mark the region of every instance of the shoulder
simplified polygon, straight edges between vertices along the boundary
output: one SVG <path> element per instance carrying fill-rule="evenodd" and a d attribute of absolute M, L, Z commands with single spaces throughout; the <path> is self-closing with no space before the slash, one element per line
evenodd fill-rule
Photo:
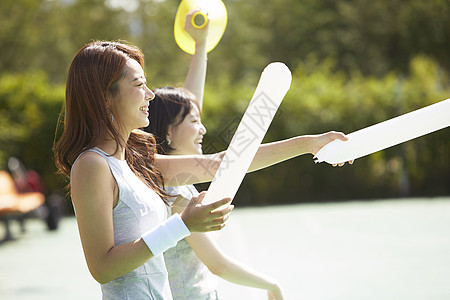
<path fill-rule="evenodd" d="M 182 187 L 178 186 L 166 186 L 165 189 L 170 195 L 176 195 L 180 193 L 180 188 Z"/>
<path fill-rule="evenodd" d="M 104 157 L 99 154 L 92 151 L 87 151 L 80 156 L 77 160 L 72 167 L 71 180 L 71 185 L 78 182 L 82 182 L 84 184 L 99 184 L 103 182 L 113 180 L 113 176 L 110 170 L 108 163 Z"/>
<path fill-rule="evenodd" d="M 181 212 L 188 204 L 192 199 L 192 197 L 198 196 L 198 192 L 193 185 L 190 185 L 186 186 L 182 186 L 166 187 L 166 190 L 172 197 L 168 199 L 169 202 L 172 206 L 172 212 L 176 212 L 181 213 Z"/>
<path fill-rule="evenodd" d="M 193 196 L 194 197 L 198 196 L 198 192 L 193 185 L 186 185 L 182 186 L 169 186 L 165 188 L 169 195 L 176 197 L 176 196 L 180 196 L 188 200 L 191 200 Z"/>
<path fill-rule="evenodd" d="M 108 170 L 109 166 L 105 158 L 99 154 L 95 152 L 91 151 L 86 151 L 85 153 L 81 154 L 72 167 L 72 173 L 75 174 L 82 172 L 98 172 L 104 170 Z"/>
<path fill-rule="evenodd" d="M 98 212 L 102 210 L 106 205 L 109 207 L 113 207 L 114 203 L 114 192 L 116 189 L 115 180 L 112 174 L 106 159 L 99 154 L 88 150 L 87 152 L 83 153 L 73 165 L 70 186 L 70 191 L 72 200 L 75 206 L 78 211 L 95 210 Z"/>
<path fill-rule="evenodd" d="M 180 186 L 168 186 L 164 188 L 169 195 L 169 198 L 166 200 L 168 201 L 170 205 L 172 205 L 176 202 L 177 198 L 181 197 L 180 188 Z"/>

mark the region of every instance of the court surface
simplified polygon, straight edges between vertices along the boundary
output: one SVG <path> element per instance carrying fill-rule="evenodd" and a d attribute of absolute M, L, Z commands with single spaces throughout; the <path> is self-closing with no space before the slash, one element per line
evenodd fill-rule
<path fill-rule="evenodd" d="M 235 208 L 226 228 L 216 237 L 226 252 L 262 272 L 277 278 L 284 288 L 286 299 L 339 300 L 412 300 L 416 299 L 445 300 L 450 299 L 450 198 L 426 198 L 416 199 L 293 205 L 258 208 Z M 64 218 L 58 231 L 48 232 L 43 221 L 33 220 L 26 223 L 27 232 L 20 236 L 18 226 L 14 226 L 15 235 L 19 237 L 16 241 L 0 244 L 0 299 L 10 300 L 37 299 L 101 299 L 99 286 L 91 277 L 86 267 L 74 218 Z M 219 279 L 219 292 L 222 300 L 250 299 L 266 299 L 264 291 L 238 286 Z M 0 226 L 0 233 L 2 237 L 4 228 Z"/>

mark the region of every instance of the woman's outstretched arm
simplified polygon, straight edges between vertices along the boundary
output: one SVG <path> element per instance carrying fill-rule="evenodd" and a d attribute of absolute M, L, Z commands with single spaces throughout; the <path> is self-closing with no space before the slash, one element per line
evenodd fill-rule
<path fill-rule="evenodd" d="M 260 146 L 249 168 L 248 172 L 253 172 L 295 157 L 306 154 L 311 154 L 315 155 L 323 146 L 336 139 L 339 139 L 344 141 L 349 139 L 343 133 L 332 131 L 330 132 L 318 135 L 311 135 L 299 136 L 280 141 L 263 144 Z M 352 161 L 348 163 L 354 163 Z M 340 164 L 341 167 L 344 164 Z"/>
<path fill-rule="evenodd" d="M 219 153 L 206 155 L 155 155 L 155 166 L 162 172 L 166 186 L 177 186 L 211 181 L 219 167 L 225 153 L 225 150 Z M 332 131 L 324 134 L 316 135 L 299 136 L 284 140 L 261 145 L 258 150 L 249 168 L 248 172 L 259 170 L 292 158 L 298 156 L 309 153 L 316 154 L 318 150 L 328 143 L 336 139 L 346 140 L 348 138 L 342 133 Z"/>

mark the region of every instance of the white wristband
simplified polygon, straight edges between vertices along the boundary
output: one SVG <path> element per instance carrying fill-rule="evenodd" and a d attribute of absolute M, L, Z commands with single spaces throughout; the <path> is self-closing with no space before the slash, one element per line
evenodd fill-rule
<path fill-rule="evenodd" d="M 158 256 L 170 248 L 175 246 L 180 240 L 190 235 L 190 231 L 189 230 L 181 218 L 179 214 L 176 213 L 169 218 L 163 223 L 157 227 L 149 231 L 142 235 L 143 240 L 154 256 Z"/>

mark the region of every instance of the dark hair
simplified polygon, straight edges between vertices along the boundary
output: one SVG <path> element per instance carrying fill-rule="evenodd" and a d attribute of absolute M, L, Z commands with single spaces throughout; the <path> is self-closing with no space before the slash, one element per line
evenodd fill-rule
<path fill-rule="evenodd" d="M 120 42 L 95 41 L 84 46 L 75 56 L 69 69 L 66 90 L 66 96 L 64 120 L 64 127 L 61 137 L 55 144 L 54 148 L 56 165 L 61 173 L 70 178 L 70 171 L 75 160 L 84 151 L 90 149 L 97 145 L 109 132 L 112 136 L 116 143 L 116 151 L 121 147 L 125 147 L 125 158 L 132 171 L 144 182 L 164 199 L 167 195 L 163 188 L 164 184 L 161 173 L 153 167 L 154 155 L 156 151 L 155 140 L 152 135 L 140 130 L 134 130 L 130 135 L 129 140 L 125 142 L 113 125 L 110 115 L 117 116 L 114 101 L 108 109 L 106 102 L 107 93 L 114 95 L 118 92 L 117 82 L 125 76 L 125 67 L 127 60 L 134 59 L 144 68 L 144 58 L 140 49 L 134 46 Z M 58 120 L 57 133 L 60 125 Z"/>
<path fill-rule="evenodd" d="M 156 139 L 158 153 L 169 153 L 171 150 L 175 150 L 167 143 L 166 138 L 169 126 L 175 126 L 181 123 L 189 113 L 193 103 L 200 110 L 199 105 L 194 94 L 184 88 L 164 87 L 162 88 L 158 88 L 154 90 L 155 98 L 149 103 L 149 115 L 150 123 L 148 127 L 144 128 L 144 130 L 152 134 Z"/>

